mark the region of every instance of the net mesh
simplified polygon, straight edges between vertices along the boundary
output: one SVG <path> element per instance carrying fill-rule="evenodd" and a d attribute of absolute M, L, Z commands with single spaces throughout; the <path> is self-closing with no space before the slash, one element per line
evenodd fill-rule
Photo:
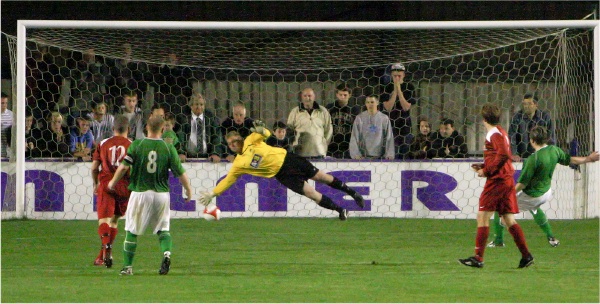
<path fill-rule="evenodd" d="M 286 121 L 290 112 L 299 104 L 299 93 L 308 86 L 314 90 L 317 103 L 325 105 L 336 101 L 336 88 L 343 84 L 351 89 L 350 106 L 363 107 L 366 96 L 375 93 L 384 101 L 391 82 L 390 64 L 401 61 L 406 68 L 406 82 L 414 86 L 415 103 L 410 110 L 413 135 L 419 133 L 418 117 L 427 116 L 435 133 L 443 118 L 452 118 L 457 131 L 464 136 L 471 161 L 440 159 L 417 161 L 314 161 L 316 166 L 339 177 L 363 192 L 368 200 L 366 212 L 358 211 L 350 198 L 317 185 L 318 190 L 327 193 L 358 216 L 456 218 L 474 217 L 480 192 L 484 181 L 473 176 L 468 166 L 481 156 L 486 131 L 480 123 L 479 108 L 485 102 L 495 102 L 503 108 L 502 124 L 507 129 L 514 114 L 519 111 L 524 93 L 535 92 L 539 99 L 538 107 L 550 113 L 556 125 L 557 146 L 585 156 L 593 149 L 593 69 L 592 35 L 590 30 L 521 29 L 425 30 L 304 30 L 266 31 L 248 30 L 226 31 L 196 30 L 112 30 L 32 29 L 27 40 L 27 71 L 26 90 L 27 106 L 35 119 L 33 127 L 42 128 L 51 112 L 59 112 L 64 116 L 63 127 L 73 127 L 77 116 L 91 111 L 93 104 L 106 101 L 109 114 L 119 114 L 125 90 L 138 91 L 140 108 L 147 111 L 152 104 L 160 104 L 176 116 L 185 120 L 190 95 L 201 93 L 207 101 L 207 107 L 221 121 L 230 116 L 237 101 L 245 103 L 248 117 L 266 121 L 269 128 L 276 121 Z M 71 157 L 50 158 L 45 153 L 43 158 L 31 157 L 26 166 L 27 218 L 94 219 L 94 200 L 88 163 Z M 259 179 L 246 178 L 219 199 L 224 216 L 336 216 L 331 212 L 317 207 L 307 199 L 278 188 L 278 184 Z M 598 202 L 598 193 L 586 178 L 586 167 L 576 168 L 562 167 L 556 170 L 553 186 L 556 198 L 546 207 L 549 218 L 578 218 L 592 216 L 596 209 L 586 207 Z M 217 165 L 193 158 L 184 164 L 198 193 L 214 186 L 230 167 L 228 162 Z M 10 194 L 18 189 L 9 182 L 15 169 L 5 160 L 2 165 L 3 181 L 9 181 L 3 188 L 3 218 L 12 218 L 15 203 Z M 202 217 L 200 204 L 185 205 L 180 198 L 181 189 L 174 187 L 173 208 L 175 217 Z M 583 186 L 585 194 L 577 193 Z"/>

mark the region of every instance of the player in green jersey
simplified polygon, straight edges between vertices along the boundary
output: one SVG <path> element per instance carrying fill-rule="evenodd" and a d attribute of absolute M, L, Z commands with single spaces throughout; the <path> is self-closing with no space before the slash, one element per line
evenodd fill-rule
<path fill-rule="evenodd" d="M 169 231 L 170 220 L 169 168 L 178 179 L 184 187 L 187 201 L 191 198 L 191 188 L 189 179 L 182 166 L 176 150 L 173 145 L 165 143 L 161 137 L 165 120 L 159 116 L 153 116 L 148 121 L 147 125 L 148 137 L 136 140 L 129 146 L 126 156 L 108 185 L 108 189 L 113 189 L 114 185 L 130 170 L 130 181 L 129 188 L 132 192 L 128 204 L 128 211 L 126 215 L 126 236 L 124 244 L 124 266 L 120 273 L 122 275 L 133 275 L 132 264 L 137 245 L 137 236 L 143 234 L 146 228 L 151 228 L 158 235 L 163 257 L 159 274 L 166 275 L 170 270 L 172 239 Z"/>
<path fill-rule="evenodd" d="M 547 129 L 542 126 L 536 126 L 531 129 L 529 134 L 530 142 L 535 152 L 525 160 L 518 182 L 515 187 L 518 194 L 517 197 L 520 211 L 530 211 L 535 221 L 545 233 L 549 243 L 552 247 L 556 247 L 560 244 L 559 240 L 555 238 L 547 218 L 540 206 L 545 203 L 550 201 L 552 197 L 551 182 L 554 171 L 557 164 L 566 165 L 575 165 L 594 162 L 599 160 L 599 156 L 598 152 L 593 152 L 589 155 L 585 157 L 570 156 L 557 146 L 553 145 L 547 145 L 549 137 Z M 494 221 L 495 233 L 495 239 L 487 245 L 489 247 L 503 247 L 504 226 L 496 214 Z"/>

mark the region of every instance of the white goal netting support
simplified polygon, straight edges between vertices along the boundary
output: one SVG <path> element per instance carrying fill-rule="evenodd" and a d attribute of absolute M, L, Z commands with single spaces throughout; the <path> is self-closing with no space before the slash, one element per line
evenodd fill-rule
<path fill-rule="evenodd" d="M 484 182 L 469 169 L 471 163 L 480 161 L 485 134 L 479 113 L 482 104 L 495 101 L 503 110 L 502 124 L 507 130 L 513 116 L 520 110 L 524 94 L 533 93 L 539 98 L 538 108 L 549 113 L 556 127 L 556 145 L 573 154 L 584 155 L 599 149 L 600 31 L 598 21 L 430 22 L 315 23 L 36 21 L 19 21 L 17 38 L 5 35 L 12 50 L 13 90 L 7 90 L 15 116 L 6 158 L 2 158 L 2 218 L 63 219 L 96 219 L 90 167 L 91 162 L 55 152 L 37 140 L 30 148 L 25 116 L 33 118 L 32 129 L 42 129 L 51 121 L 53 113 L 60 113 L 63 128 L 73 127 L 77 117 L 90 112 L 97 103 L 105 103 L 110 114 L 117 114 L 121 108 L 125 92 L 137 92 L 142 113 L 156 103 L 184 121 L 189 113 L 188 103 L 192 94 L 201 93 L 206 101 L 206 107 L 220 122 L 231 116 L 234 105 L 243 101 L 249 118 L 265 120 L 270 128 L 276 121 L 286 121 L 291 110 L 299 105 L 299 93 L 308 86 L 314 90 L 317 103 L 324 106 L 335 101 L 337 87 L 350 87 L 350 105 L 363 109 L 366 96 L 374 94 L 384 101 L 390 93 L 391 65 L 400 61 L 406 68 L 405 82 L 410 84 L 415 102 L 410 110 L 412 134 L 419 134 L 419 117 L 427 117 L 435 133 L 443 119 L 452 119 L 456 130 L 464 136 L 468 153 L 462 158 L 407 159 L 362 161 L 331 158 L 312 161 L 316 166 L 340 178 L 363 193 L 368 205 L 360 211 L 349 197 L 322 185 L 315 186 L 359 217 L 474 218 Z M 335 214 L 284 188 L 274 180 L 246 176 L 217 200 L 224 217 L 304 216 L 329 217 Z M 576 219 L 598 217 L 600 210 L 600 165 L 596 163 L 573 167 L 558 166 L 553 179 L 554 200 L 544 208 L 550 219 Z M 197 196 L 223 178 L 230 167 L 230 162 L 213 163 L 193 158 L 184 163 Z M 203 208 L 196 200 L 184 204 L 177 178 L 171 178 L 172 215 L 177 218 L 200 218 Z M 523 164 L 518 162 L 514 165 L 518 171 Z"/>

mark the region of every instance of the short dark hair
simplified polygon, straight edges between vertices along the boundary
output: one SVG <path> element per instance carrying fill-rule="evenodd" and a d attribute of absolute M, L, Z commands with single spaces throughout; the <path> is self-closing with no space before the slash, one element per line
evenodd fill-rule
<path fill-rule="evenodd" d="M 352 89 L 351 89 L 345 84 L 341 84 L 336 87 L 336 92 L 340 91 L 344 91 L 348 92 L 352 94 Z"/>
<path fill-rule="evenodd" d="M 431 126 L 431 123 L 430 123 L 428 118 L 425 116 L 420 116 L 418 122 L 419 126 L 420 124 L 420 123 L 424 121 L 428 123 L 429 126 Z"/>
<path fill-rule="evenodd" d="M 176 118 L 174 114 L 170 112 L 166 112 L 164 117 L 165 121 L 169 121 L 173 122 L 176 121 Z"/>
<path fill-rule="evenodd" d="M 125 97 L 128 97 L 133 96 L 138 97 L 138 93 L 134 90 L 133 90 L 126 88 L 121 90 L 121 95 Z"/>
<path fill-rule="evenodd" d="M 532 99 L 536 105 L 538 102 L 538 98 L 536 94 L 534 93 L 526 93 L 523 97 L 523 99 Z"/>
<path fill-rule="evenodd" d="M 483 105 L 481 110 L 481 114 L 483 118 L 488 124 L 493 125 L 498 125 L 500 120 L 501 110 L 496 104 L 490 103 L 486 103 L 488 104 Z"/>
<path fill-rule="evenodd" d="M 287 127 L 287 126 L 284 122 L 280 121 L 276 121 L 273 125 L 273 131 L 274 131 L 279 128 L 284 129 L 288 128 Z"/>
<path fill-rule="evenodd" d="M 1 93 L 1 98 L 8 98 L 8 95 L 6 93 L 2 92 Z"/>
<path fill-rule="evenodd" d="M 454 121 L 451 119 L 447 118 L 443 118 L 441 122 L 442 125 L 452 125 L 450 126 L 454 127 Z"/>
<path fill-rule="evenodd" d="M 529 132 L 529 138 L 535 143 L 539 145 L 542 145 L 548 143 L 549 139 L 548 131 L 547 130 L 544 126 L 541 126 L 537 125 L 539 126 L 534 126 Z"/>
<path fill-rule="evenodd" d="M 114 123 L 113 128 L 116 132 L 121 133 L 125 133 L 128 129 L 129 126 L 129 122 L 128 118 L 124 115 L 117 115 L 114 120 Z"/>

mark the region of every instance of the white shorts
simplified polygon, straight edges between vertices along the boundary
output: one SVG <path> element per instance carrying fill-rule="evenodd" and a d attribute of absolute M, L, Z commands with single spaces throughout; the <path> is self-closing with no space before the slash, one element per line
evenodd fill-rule
<path fill-rule="evenodd" d="M 537 197 L 532 197 L 521 191 L 517 195 L 518 205 L 520 211 L 530 211 L 536 209 L 543 204 L 550 201 L 552 197 L 552 190 L 550 189 L 541 196 Z"/>
<path fill-rule="evenodd" d="M 170 192 L 157 192 L 153 191 L 137 192 L 132 191 L 129 200 L 126 215 L 125 230 L 136 235 L 142 235 L 148 227 L 152 228 L 154 235 L 160 231 L 169 231 L 170 225 Z"/>

